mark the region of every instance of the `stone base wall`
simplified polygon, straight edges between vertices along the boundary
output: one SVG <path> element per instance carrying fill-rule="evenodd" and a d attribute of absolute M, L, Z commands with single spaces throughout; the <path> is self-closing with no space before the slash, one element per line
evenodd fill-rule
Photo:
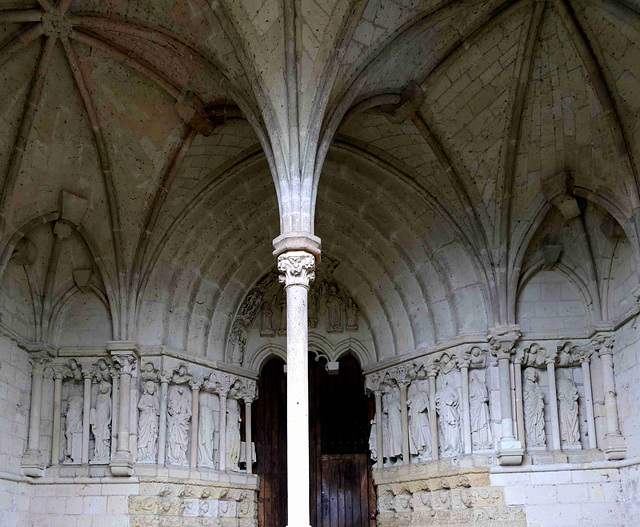
<path fill-rule="evenodd" d="M 525 513 L 521 507 L 510 507 L 506 505 L 504 489 L 492 485 L 488 468 L 469 468 L 446 470 L 439 470 L 437 464 L 423 464 L 406 467 L 380 469 L 374 471 L 374 483 L 377 487 L 378 505 L 377 527 L 416 526 L 441 526 L 445 527 L 484 526 L 526 527 Z"/>
<path fill-rule="evenodd" d="M 562 463 L 513 467 L 481 466 L 461 468 L 456 460 L 436 462 L 373 470 L 378 500 L 378 527 L 417 526 L 452 526 L 575 527 L 614 527 L 640 524 L 640 460 L 615 463 L 601 462 L 589 463 Z"/>
<path fill-rule="evenodd" d="M 5 527 L 188 527 L 194 526 L 257 527 L 257 478 L 253 477 L 245 484 L 241 485 L 219 482 L 192 480 L 177 481 L 164 478 L 45 478 L 36 481 L 16 482 L 0 478 L 0 526 Z"/>

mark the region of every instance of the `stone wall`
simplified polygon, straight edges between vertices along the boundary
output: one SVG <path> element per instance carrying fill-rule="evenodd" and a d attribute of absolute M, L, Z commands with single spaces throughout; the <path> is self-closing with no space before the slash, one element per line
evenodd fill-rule
<path fill-rule="evenodd" d="M 257 523 L 257 480 L 254 476 L 244 484 L 159 478 L 44 478 L 36 482 L 13 482 L 0 479 L 0 526 L 9 527 L 151 527 L 196 526 L 254 527 Z"/>
<path fill-rule="evenodd" d="M 0 334 L 0 471 L 16 474 L 21 474 L 21 458 L 26 446 L 28 430 L 28 416 L 30 400 L 30 369 L 27 352 L 18 347 L 16 343 Z"/>
<path fill-rule="evenodd" d="M 493 469 L 490 478 L 491 484 L 504 488 L 505 504 L 511 507 L 520 507 L 525 511 L 528 527 L 615 527 L 632 524 L 626 522 L 623 507 L 620 502 L 621 490 L 621 481 L 620 470 L 616 468 L 594 468 L 580 465 L 556 467 L 550 465 L 542 467 L 521 467 L 517 471 Z"/>

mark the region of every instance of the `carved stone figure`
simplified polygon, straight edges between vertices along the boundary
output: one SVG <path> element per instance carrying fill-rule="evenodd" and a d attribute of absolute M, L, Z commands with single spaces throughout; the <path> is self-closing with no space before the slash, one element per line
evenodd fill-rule
<path fill-rule="evenodd" d="M 544 413 L 544 396 L 538 384 L 538 372 L 532 367 L 524 369 L 523 398 L 523 407 L 526 441 L 526 445 L 533 447 L 545 447 L 546 443 Z"/>
<path fill-rule="evenodd" d="M 215 420 L 213 404 L 213 395 L 206 392 L 200 392 L 200 402 L 198 432 L 198 466 L 209 468 L 214 468 L 214 448 Z"/>
<path fill-rule="evenodd" d="M 263 298 L 261 293 L 255 288 L 247 298 L 245 302 L 241 308 L 241 310 L 238 316 L 238 320 L 247 326 L 251 324 L 255 317 L 261 304 Z"/>
<path fill-rule="evenodd" d="M 189 438 L 189 424 L 192 413 L 191 410 L 191 391 L 184 386 L 173 386 L 169 394 L 167 411 L 168 415 L 167 456 L 169 463 L 176 465 L 187 465 L 187 450 Z"/>
<path fill-rule="evenodd" d="M 370 432 L 368 443 L 370 452 L 370 459 L 373 461 L 377 461 L 378 457 L 377 446 L 377 417 L 375 416 L 370 422 L 371 427 Z"/>
<path fill-rule="evenodd" d="M 557 388 L 559 407 L 559 414 L 561 434 L 562 446 L 580 446 L 580 438 L 578 416 L 578 400 L 579 396 L 578 391 L 574 383 L 569 376 L 571 374 L 567 373 L 560 376 L 557 382 Z"/>
<path fill-rule="evenodd" d="M 109 462 L 110 458 L 111 418 L 111 406 L 112 402 L 111 393 L 111 384 L 103 380 L 99 385 L 95 406 L 90 413 L 90 420 L 91 430 L 94 436 L 95 441 L 94 452 L 92 463 L 97 464 L 105 464 Z"/>
<path fill-rule="evenodd" d="M 411 395 L 407 401 L 409 412 L 409 427 L 410 449 L 411 454 L 418 455 L 421 462 L 427 461 L 432 458 L 432 442 L 430 429 L 428 409 L 429 409 L 428 386 L 428 381 L 420 380 L 422 381 L 415 381 L 412 386 L 416 387 L 417 391 Z"/>
<path fill-rule="evenodd" d="M 158 379 L 158 373 L 153 363 L 151 362 L 146 362 L 142 368 L 140 374 L 140 379 L 143 381 L 154 381 Z"/>
<path fill-rule="evenodd" d="M 336 285 L 332 284 L 329 289 L 327 300 L 327 312 L 328 324 L 327 331 L 332 332 L 339 332 L 343 331 L 342 318 L 342 309 L 343 301 L 338 293 Z"/>
<path fill-rule="evenodd" d="M 401 405 L 400 390 L 396 387 L 387 387 L 383 399 L 383 412 L 386 413 L 388 422 L 388 437 L 384 436 L 384 446 L 388 445 L 388 449 L 384 456 L 388 458 L 397 458 L 396 462 L 401 463 L 402 443 L 402 428 Z"/>
<path fill-rule="evenodd" d="M 318 312 L 317 308 L 318 300 L 318 292 L 315 287 L 311 287 L 309 291 L 308 300 L 308 322 L 309 328 L 317 328 L 318 322 Z"/>
<path fill-rule="evenodd" d="M 287 320 L 286 297 L 286 292 L 284 292 L 281 297 L 280 304 L 279 303 L 280 311 L 280 316 L 278 334 L 281 335 L 286 335 L 287 327 Z M 274 305 L 275 301 L 276 297 L 274 297 Z"/>
<path fill-rule="evenodd" d="M 75 380 L 82 380 L 82 369 L 78 362 L 74 359 L 70 359 L 66 364 L 67 368 L 67 376 Z"/>
<path fill-rule="evenodd" d="M 449 457 L 458 455 L 463 451 L 460 426 L 459 398 L 456 389 L 449 384 L 449 380 L 445 379 L 442 385 L 436 395 L 436 406 L 439 419 L 439 424 L 441 452 L 443 457 Z"/>
<path fill-rule="evenodd" d="M 81 463 L 82 449 L 83 413 L 83 397 L 77 390 L 74 385 L 69 394 L 66 408 L 65 419 L 65 435 L 66 441 L 65 462 L 70 464 Z"/>
<path fill-rule="evenodd" d="M 261 321 L 260 336 L 271 336 L 275 335 L 275 332 L 273 324 L 273 312 L 268 302 L 265 302 L 262 308 L 261 313 Z"/>
<path fill-rule="evenodd" d="M 243 331 L 241 327 L 235 327 L 230 337 L 229 342 L 230 346 L 229 359 L 232 364 L 241 365 L 244 357 L 244 351 L 246 344 L 246 340 L 243 334 Z"/>
<path fill-rule="evenodd" d="M 347 324 L 346 328 L 347 330 L 356 331 L 358 330 L 358 316 L 359 312 L 358 308 L 353 299 L 354 298 L 349 297 L 347 301 L 346 312 L 346 320 Z"/>
<path fill-rule="evenodd" d="M 173 383 L 176 384 L 188 383 L 191 379 L 193 375 L 189 370 L 186 364 L 180 363 L 178 367 L 173 376 Z"/>
<path fill-rule="evenodd" d="M 473 448 L 477 450 L 482 450 L 491 448 L 492 436 L 490 425 L 489 407 L 488 404 L 489 400 L 487 388 L 484 383 L 479 380 L 478 375 L 474 373 L 470 376 L 469 387 L 470 423 L 471 427 Z"/>
<path fill-rule="evenodd" d="M 482 349 L 478 347 L 473 347 L 470 354 L 470 366 L 476 368 L 480 368 L 484 367 L 485 359 L 485 355 Z"/>
<path fill-rule="evenodd" d="M 226 466 L 228 470 L 235 471 L 240 471 L 238 464 L 240 459 L 241 447 L 240 425 L 241 421 L 241 416 L 239 403 L 237 399 L 228 398 L 227 403 L 226 454 Z"/>
<path fill-rule="evenodd" d="M 158 449 L 158 435 L 160 408 L 160 401 L 156 383 L 152 381 L 147 381 L 144 386 L 144 391 L 138 403 L 139 416 L 138 435 L 138 460 L 142 462 L 155 462 L 157 457 Z"/>

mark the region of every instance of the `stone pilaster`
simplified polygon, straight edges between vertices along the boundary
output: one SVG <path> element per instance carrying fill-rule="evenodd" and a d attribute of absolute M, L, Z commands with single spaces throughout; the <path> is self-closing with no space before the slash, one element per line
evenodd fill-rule
<path fill-rule="evenodd" d="M 117 446 L 115 455 L 111 459 L 110 468 L 114 476 L 132 476 L 134 462 L 129 442 L 130 428 L 131 393 L 132 376 L 135 372 L 139 358 L 139 348 L 135 342 L 127 341 L 108 341 L 107 348 L 119 373 L 120 384 L 119 389 L 118 427 Z"/>
<path fill-rule="evenodd" d="M 517 465 L 521 464 L 524 451 L 521 442 L 517 440 L 514 434 L 514 426 L 511 397 L 511 386 L 510 363 L 515 352 L 514 348 L 516 342 L 520 336 L 519 326 L 509 326 L 492 329 L 489 335 L 489 340 L 492 354 L 498 361 L 500 388 L 501 427 L 502 433 L 497 454 L 498 461 L 502 465 Z"/>
<path fill-rule="evenodd" d="M 599 355 L 601 363 L 602 377 L 606 417 L 606 433 L 601 446 L 607 460 L 620 460 L 625 458 L 627 454 L 627 448 L 626 441 L 620 430 L 617 405 L 617 394 L 615 384 L 615 379 L 613 361 L 613 349 L 615 341 L 615 336 L 608 334 L 600 334 L 593 339 L 592 344 L 595 352 Z"/>
<path fill-rule="evenodd" d="M 29 424 L 29 433 L 27 447 L 22 459 L 22 468 L 25 475 L 33 477 L 40 477 L 44 475 L 45 469 L 45 462 L 44 457 L 40 449 L 40 438 L 42 395 L 42 391 L 44 371 L 46 367 L 50 362 L 50 357 L 47 353 L 41 352 L 37 352 L 29 357 L 32 370 L 31 395 L 30 403 Z"/>

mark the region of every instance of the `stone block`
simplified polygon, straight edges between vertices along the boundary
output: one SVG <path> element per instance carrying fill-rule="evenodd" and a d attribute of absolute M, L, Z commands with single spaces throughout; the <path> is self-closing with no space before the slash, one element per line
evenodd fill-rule
<path fill-rule="evenodd" d="M 569 485 L 565 485 L 558 487 L 557 495 L 559 503 L 579 503 L 587 501 L 589 498 L 590 493 L 588 484 L 571 484 Z"/>
<path fill-rule="evenodd" d="M 525 488 L 525 504 L 552 504 L 557 503 L 557 488 L 553 485 L 544 485 L 542 486 L 531 486 Z"/>
<path fill-rule="evenodd" d="M 572 483 L 572 479 L 570 471 L 556 471 L 554 472 L 531 472 L 531 483 L 534 485 L 545 485 L 543 484 L 558 485 L 563 484 Z"/>
<path fill-rule="evenodd" d="M 107 505 L 107 498 L 100 496 L 90 496 L 85 498 L 84 505 L 84 513 L 90 515 L 105 514 Z"/>

